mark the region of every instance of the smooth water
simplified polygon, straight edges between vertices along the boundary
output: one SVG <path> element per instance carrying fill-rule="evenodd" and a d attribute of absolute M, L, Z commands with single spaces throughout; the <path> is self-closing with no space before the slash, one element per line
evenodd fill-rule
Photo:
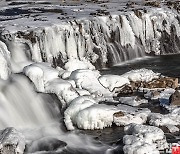
<path fill-rule="evenodd" d="M 111 68 L 110 69 L 102 70 L 102 74 L 113 74 L 120 75 L 127 72 L 128 71 L 135 69 L 145 68 L 150 69 L 156 72 L 162 73 L 162 75 L 164 75 L 172 77 L 176 77 L 180 78 L 180 54 L 175 54 L 173 55 L 165 55 L 153 57 L 149 57 L 141 58 L 131 61 L 123 63 L 122 63 Z"/>

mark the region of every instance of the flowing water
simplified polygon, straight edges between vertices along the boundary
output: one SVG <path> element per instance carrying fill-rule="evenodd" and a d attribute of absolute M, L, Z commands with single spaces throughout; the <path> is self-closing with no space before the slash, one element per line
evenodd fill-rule
<path fill-rule="evenodd" d="M 66 153 L 70 154 L 89 153 L 93 154 L 96 153 L 122 153 L 122 139 L 124 134 L 123 127 L 112 126 L 112 128 L 106 128 L 102 130 L 89 130 L 85 131 L 81 130 L 76 130 L 72 132 L 66 131 L 63 121 L 63 117 L 60 110 L 58 106 L 60 102 L 53 95 L 36 93 L 33 87 L 26 77 L 19 75 L 13 75 L 6 83 L 2 82 L 1 85 L 1 102 L 0 104 L 3 109 L 1 113 L 0 125 L 1 129 L 9 126 L 13 126 L 21 131 L 25 135 L 27 144 L 26 153 Z M 147 57 L 124 63 L 124 64 L 117 65 L 109 69 L 103 70 L 100 72 L 103 74 L 117 74 L 119 75 L 133 69 L 146 68 L 159 72 L 165 75 L 176 77 L 180 77 L 180 60 L 179 62 L 180 55 L 168 55 L 170 56 Z M 149 104 L 149 106 L 151 109 L 153 104 Z M 157 112 L 161 112 L 158 109 Z"/>
<path fill-rule="evenodd" d="M 58 66 L 63 67 L 68 60 L 78 59 L 83 61 L 85 57 L 97 68 L 111 67 L 112 68 L 101 70 L 101 74 L 115 74 L 120 75 L 133 69 L 145 68 L 162 73 L 164 75 L 180 78 L 180 55 L 157 56 L 155 57 L 144 57 L 151 50 L 154 54 L 179 53 L 179 14 L 167 8 L 163 12 L 153 8 L 148 11 L 142 11 L 142 5 L 137 3 L 138 10 L 126 7 L 126 2 L 123 0 L 120 7 L 118 0 L 113 0 L 103 5 L 104 2 L 96 3 L 84 3 L 80 0 L 81 6 L 76 1 L 70 6 L 70 0 L 66 7 L 63 2 L 52 0 L 53 3 L 46 1 L 37 1 L 38 3 L 28 1 L 20 2 L 22 1 L 3 0 L 0 9 L 0 64 L 2 68 L 0 70 L 0 78 L 5 79 L 0 81 L 0 130 L 9 127 L 14 127 L 24 134 L 26 141 L 26 148 L 25 153 L 50 154 L 62 153 L 71 154 L 84 154 L 88 153 L 92 154 L 117 153 L 121 154 L 123 145 L 122 140 L 124 134 L 123 127 L 118 127 L 114 126 L 100 130 L 87 131 L 79 130 L 68 132 L 64 125 L 60 102 L 55 95 L 37 93 L 31 82 L 22 74 L 12 74 L 22 72 L 22 68 L 33 62 L 50 62 L 54 67 Z M 150 103 L 148 107 L 154 111 L 161 112 L 158 103 L 154 104 Z M 135 60 L 127 61 L 138 57 L 143 57 Z M 108 11 L 102 11 L 98 11 L 103 9 Z M 105 102 L 112 104 L 114 102 Z M 130 12 L 126 13 L 129 8 Z M 161 31 L 161 36 L 158 35 Z"/>

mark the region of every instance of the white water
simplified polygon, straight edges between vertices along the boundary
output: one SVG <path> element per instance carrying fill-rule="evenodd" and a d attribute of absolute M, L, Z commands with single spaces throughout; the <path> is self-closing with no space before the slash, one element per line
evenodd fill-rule
<path fill-rule="evenodd" d="M 52 122 L 52 116 L 48 110 L 44 100 L 42 96 L 41 96 L 35 92 L 33 87 L 26 77 L 21 76 L 17 75 L 13 75 L 10 79 L 5 82 L 1 80 L 0 83 L 0 107 L 1 105 L 0 112 L 0 129 L 3 129 L 7 127 L 24 128 L 31 128 L 42 125 Z"/>

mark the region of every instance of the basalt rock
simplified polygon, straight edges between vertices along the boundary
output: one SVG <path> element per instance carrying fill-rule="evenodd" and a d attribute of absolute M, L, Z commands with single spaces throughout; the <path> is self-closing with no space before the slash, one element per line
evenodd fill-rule
<path fill-rule="evenodd" d="M 139 88 L 146 88 L 150 89 L 159 88 L 172 88 L 174 89 L 178 87 L 178 78 L 164 77 L 161 78 L 152 80 L 153 81 L 147 82 L 142 82 L 134 83 L 134 87 L 135 85 L 134 89 Z"/>
<path fill-rule="evenodd" d="M 161 77 L 157 79 L 153 79 L 152 81 L 148 82 L 144 82 L 140 81 L 142 82 L 136 81 L 138 82 L 131 81 L 129 85 L 126 85 L 123 87 L 118 91 L 117 90 L 118 95 L 116 96 L 129 95 L 130 95 L 137 91 L 141 88 L 150 89 L 156 89 L 160 88 L 158 89 L 165 88 L 171 88 L 176 89 L 178 86 L 178 78 L 166 77 Z M 154 95 L 159 95 L 159 92 L 154 92 L 153 96 Z"/>

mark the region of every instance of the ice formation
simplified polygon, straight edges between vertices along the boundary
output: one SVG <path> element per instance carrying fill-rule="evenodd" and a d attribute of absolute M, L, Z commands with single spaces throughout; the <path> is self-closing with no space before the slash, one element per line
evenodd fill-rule
<path fill-rule="evenodd" d="M 17 19 L 1 22 L 2 27 L 6 27 L 1 31 L 1 38 L 8 48 L 14 62 L 18 64 L 28 61 L 43 62 L 48 62 L 55 66 L 65 66 L 68 70 L 68 61 L 75 61 L 74 69 L 83 62 L 88 68 L 90 63 L 99 68 L 114 65 L 124 61 L 143 56 L 147 53 L 153 52 L 155 55 L 170 53 L 179 53 L 179 48 L 175 35 L 178 39 L 180 35 L 179 22 L 179 14 L 174 10 L 168 9 L 167 7 L 159 8 L 145 8 L 147 11 L 143 11 L 137 8 L 137 10 L 119 11 L 119 1 L 105 3 L 115 10 L 110 9 L 111 14 L 100 16 L 91 16 L 88 11 L 83 11 L 89 8 L 92 12 L 96 12 L 96 9 L 90 5 L 75 6 L 81 8 L 83 15 L 79 18 L 75 12 L 71 16 L 70 20 L 66 20 L 66 16 L 60 18 L 58 14 L 47 14 L 49 8 L 51 10 L 56 9 L 67 12 L 67 13 L 72 12 L 73 6 L 66 7 L 60 6 L 55 6 L 58 8 L 53 8 L 53 6 L 46 6 L 47 12 L 43 14 L 39 13 L 36 20 L 36 17 L 31 17 L 27 18 L 26 16 L 19 18 L 17 14 Z M 5 18 L 4 14 L 6 7 L 1 7 L 2 14 L 0 17 Z M 172 42 L 173 46 L 169 46 L 167 43 L 163 43 L 166 39 Z M 30 6 L 32 11 L 35 15 L 38 8 Z M 8 18 L 12 18 L 11 16 L 7 16 Z M 29 8 L 28 7 L 23 9 L 25 10 Z M 18 57 L 22 57 L 19 60 Z"/>
<path fill-rule="evenodd" d="M 93 95 L 98 97 L 99 96 L 110 96 L 112 95 L 109 90 L 102 86 L 99 81 L 98 79 L 100 76 L 100 75 L 99 71 L 95 70 L 90 70 L 84 69 L 82 70 L 77 70 L 72 72 L 69 78 L 69 79 L 74 80 L 78 88 L 87 90 L 88 91 Z"/>
<path fill-rule="evenodd" d="M 33 82 L 36 87 L 37 91 L 41 92 L 45 92 L 45 88 L 44 90 L 46 84 L 52 80 L 58 78 L 59 72 L 55 69 L 50 66 L 50 64 L 46 63 L 34 63 L 28 66 L 24 67 L 23 71 L 25 74 L 25 75 L 29 77 L 32 82 Z"/>
<path fill-rule="evenodd" d="M 1 40 L 0 42 L 0 67 L 1 65 L 0 74 L 0 78 L 5 80 L 8 79 L 9 76 L 11 72 L 10 56 L 10 52 L 8 50 L 6 45 Z"/>
<path fill-rule="evenodd" d="M 114 90 L 116 89 L 114 88 L 120 88 L 125 85 L 128 84 L 130 84 L 129 80 L 126 78 L 116 75 L 103 75 L 98 78 L 100 79 L 98 79 L 101 84 L 106 88 L 107 88 L 112 92 Z"/>
<path fill-rule="evenodd" d="M 123 138 L 123 141 L 125 145 L 123 148 L 125 154 L 129 154 L 133 153 L 142 154 L 146 153 L 153 154 L 159 154 L 159 151 L 157 150 L 163 150 L 168 148 L 168 145 L 165 138 L 164 132 L 159 128 L 152 126 L 141 125 L 135 124 L 131 124 L 127 126 L 124 129 L 127 135 L 126 134 Z"/>
<path fill-rule="evenodd" d="M 65 110 L 64 114 L 64 118 L 65 124 L 68 130 L 73 130 L 74 128 L 73 123 L 77 123 L 76 121 L 76 117 L 79 112 L 80 111 L 84 109 L 90 107 L 88 106 L 93 106 L 91 105 L 98 103 L 92 98 L 90 97 L 92 96 L 81 96 L 75 99 L 71 102 L 70 103 L 69 107 Z"/>
<path fill-rule="evenodd" d="M 160 78 L 159 77 L 160 74 L 158 73 L 153 72 L 153 71 L 148 69 L 142 68 L 143 69 L 133 70 L 128 72 L 122 75 L 123 77 L 127 78 L 131 81 L 135 81 L 134 82 L 138 81 L 142 81 L 146 82 L 151 81 L 154 79 Z"/>

